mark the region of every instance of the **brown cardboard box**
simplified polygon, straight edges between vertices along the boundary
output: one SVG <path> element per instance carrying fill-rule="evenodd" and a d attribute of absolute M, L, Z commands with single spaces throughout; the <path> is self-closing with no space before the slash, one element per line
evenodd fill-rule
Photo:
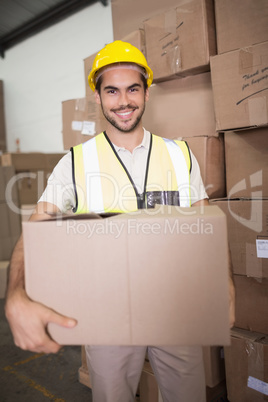
<path fill-rule="evenodd" d="M 16 175 L 18 182 L 19 199 L 20 205 L 27 204 L 36 204 L 38 200 L 41 196 L 46 186 L 49 177 L 52 171 L 44 170 L 37 170 L 33 169 L 30 171 L 22 172 L 18 172 Z"/>
<path fill-rule="evenodd" d="M 136 47 L 146 56 L 145 36 L 144 30 L 145 29 L 138 29 L 124 36 L 121 40 L 129 43 Z"/>
<path fill-rule="evenodd" d="M 211 83 L 210 72 L 198 75 L 159 83 L 152 86 L 149 88 L 150 98 L 146 105 L 146 109 L 143 119 L 143 123 L 145 128 L 155 134 L 168 138 L 203 136 L 217 136 L 216 129 L 212 89 Z"/>
<path fill-rule="evenodd" d="M 216 41 L 214 21 L 214 16 L 213 1 L 209 0 L 192 0 L 190 1 L 178 1 L 177 8 L 171 9 L 145 21 L 144 24 L 147 62 L 152 69 L 154 74 L 154 82 L 163 81 L 176 78 L 176 75 L 185 76 L 205 72 L 210 70 L 209 57 L 216 54 Z"/>
<path fill-rule="evenodd" d="M 6 291 L 7 279 L 8 273 L 9 261 L 0 261 L 0 298 L 4 298 L 5 296 Z"/>
<path fill-rule="evenodd" d="M 225 377 L 225 369 L 223 353 L 223 348 L 219 346 L 213 346 L 211 347 L 207 346 L 203 346 L 203 357 L 205 373 L 206 385 L 211 388 L 215 387 L 223 381 Z"/>
<path fill-rule="evenodd" d="M 237 132 L 231 132 L 225 133 L 225 152 L 226 174 L 226 180 L 227 194 L 229 198 L 240 197 L 248 197 L 253 198 L 255 197 L 268 198 L 268 127 L 248 130 Z"/>
<path fill-rule="evenodd" d="M 149 368 L 148 370 L 146 365 L 147 364 L 145 364 L 141 374 L 139 386 L 139 396 L 140 402 L 162 402 L 162 398 L 158 386 L 156 379 L 151 369 L 150 364 L 148 364 Z"/>
<path fill-rule="evenodd" d="M 93 92 L 85 98 L 75 99 L 62 102 L 62 129 L 64 150 L 68 150 L 72 147 L 88 140 L 93 136 L 105 130 L 106 122 L 103 116 L 100 106 L 96 104 Z"/>
<path fill-rule="evenodd" d="M 16 243 L 19 238 L 21 231 L 21 226 L 20 215 L 12 210 L 7 203 L 2 202 L 0 205 L 0 223 L 1 221 L 0 230 L 0 260 L 9 260 L 11 256 L 13 250 Z"/>
<path fill-rule="evenodd" d="M 92 68 L 93 63 L 97 53 L 95 53 L 91 55 L 84 59 L 84 75 L 85 87 L 85 91 L 86 97 L 92 94 L 92 91 L 89 86 L 88 81 L 88 76 Z M 80 108 L 77 108 L 81 110 L 85 109 L 85 106 L 81 107 L 83 105 L 80 105 Z M 83 100 L 84 98 L 80 99 L 77 99 L 77 102 L 83 102 Z"/>
<path fill-rule="evenodd" d="M 81 367 L 80 367 L 78 372 L 79 378 L 79 382 L 86 386 L 90 388 L 92 388 L 91 380 L 87 365 L 86 356 L 85 346 L 81 346 Z"/>
<path fill-rule="evenodd" d="M 6 167 L 0 166 L 0 203 L 4 202 L 8 202 L 12 200 L 17 201 L 18 199 L 18 189 L 17 185 L 12 185 L 14 178 L 15 174 L 15 170 L 13 166 L 8 166 Z M 7 190 L 7 186 L 9 186 L 8 188 Z"/>
<path fill-rule="evenodd" d="M 65 153 L 46 153 L 33 152 L 29 153 L 4 153 L 1 157 L 1 166 L 14 166 L 16 173 L 21 172 L 25 172 L 41 170 L 47 170 L 52 171 L 55 166 L 64 154 Z"/>
<path fill-rule="evenodd" d="M 189 147 L 195 156 L 199 164 L 202 178 L 209 198 L 217 198 L 226 196 L 225 181 L 225 173 L 224 150 L 224 142 L 222 136 L 216 137 L 200 136 L 202 137 L 183 137 L 182 139 L 188 143 Z"/>
<path fill-rule="evenodd" d="M 224 348 L 225 354 L 225 360 L 228 396 L 228 400 L 232 402 L 252 402 L 267 401 L 268 373 L 267 367 L 268 363 L 268 336 L 263 334 L 234 328 L 231 331 L 231 338 L 232 342 L 230 346 Z"/>
<path fill-rule="evenodd" d="M 4 81 L 0 80 L 0 151 L 5 152 L 6 150 L 6 133 L 5 122 L 4 103 L 4 95 L 3 82 Z"/>
<path fill-rule="evenodd" d="M 36 153 L 7 153 L 3 154 L 1 159 L 2 163 L 2 166 L 13 166 L 15 170 L 15 174 L 10 185 L 11 190 L 13 191 L 13 186 L 17 186 L 18 190 L 18 194 L 19 204 L 35 204 L 42 194 L 46 186 L 47 180 L 54 167 L 64 154 L 62 153 L 53 153 L 49 154 L 43 153 Z"/>
<path fill-rule="evenodd" d="M 235 327 L 257 332 L 268 334 L 268 321 L 267 317 L 268 305 L 268 279 L 262 278 L 257 279 L 239 275 L 234 275 L 234 283 L 236 291 L 235 312 Z"/>
<path fill-rule="evenodd" d="M 131 214 L 123 214 L 103 219 L 90 219 L 79 215 L 62 221 L 30 222 L 23 222 L 25 254 L 25 268 L 26 288 L 30 297 L 78 320 L 78 325 L 73 329 L 67 329 L 51 324 L 49 330 L 53 338 L 61 344 L 74 344 L 167 345 L 182 344 L 221 345 L 229 342 L 228 294 L 227 233 L 225 217 L 218 207 L 186 208 L 163 206 L 152 210 L 141 210 Z"/>
<path fill-rule="evenodd" d="M 268 4 L 266 0 L 243 0 L 242 2 L 238 0 L 215 0 L 216 30 L 217 28 L 217 49 L 219 54 L 246 47 L 263 42 L 268 40 Z"/>
<path fill-rule="evenodd" d="M 219 131 L 234 130 L 268 125 L 268 42 L 263 43 L 234 51 L 211 57 L 211 71 L 217 130 Z"/>
<path fill-rule="evenodd" d="M 14 166 L 16 172 L 29 171 L 33 169 L 37 169 L 42 170 L 46 169 L 46 158 L 44 153 L 36 152 L 32 152 L 30 153 L 4 153 L 1 157 L 1 162 L 2 166 Z"/>
<path fill-rule="evenodd" d="M 13 166 L 4 167 L 0 166 L 0 260 L 9 260 L 11 256 L 14 247 L 20 235 L 21 231 L 21 224 L 19 212 L 18 189 L 16 180 L 13 184 L 15 176 L 15 171 Z"/>
<path fill-rule="evenodd" d="M 143 28 L 143 21 L 169 9 L 173 8 L 178 6 L 178 0 L 146 0 L 148 1 L 140 0 L 111 0 L 113 28 L 114 40 L 120 40 L 130 33 L 138 29 Z"/>
<path fill-rule="evenodd" d="M 216 205 L 220 207 L 227 216 L 228 236 L 232 258 L 233 272 L 238 275 L 244 275 L 257 278 L 268 278 L 268 258 L 261 255 L 262 249 L 262 244 L 265 246 L 267 239 L 268 222 L 267 218 L 268 212 L 268 199 L 255 200 L 245 199 L 224 199 L 222 200 L 210 200 L 211 205 Z"/>

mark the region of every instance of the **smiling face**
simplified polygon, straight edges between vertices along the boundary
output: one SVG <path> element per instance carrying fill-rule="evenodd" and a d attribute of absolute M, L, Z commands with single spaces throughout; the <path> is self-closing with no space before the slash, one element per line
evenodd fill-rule
<path fill-rule="evenodd" d="M 144 90 L 144 84 L 142 80 L 141 75 L 138 71 L 126 68 L 120 68 L 104 72 L 101 79 L 100 91 L 95 92 L 96 101 L 101 105 L 104 116 L 111 126 L 121 132 L 130 133 L 141 126 L 141 119 L 145 109 L 145 103 L 148 99 L 148 89 Z"/>

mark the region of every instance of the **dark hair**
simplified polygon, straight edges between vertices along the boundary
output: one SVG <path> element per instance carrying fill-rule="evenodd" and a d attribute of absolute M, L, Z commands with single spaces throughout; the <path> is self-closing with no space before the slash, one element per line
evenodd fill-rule
<path fill-rule="evenodd" d="M 102 83 L 103 77 L 102 75 L 101 75 L 98 80 L 95 87 L 95 89 L 100 95 L 100 88 Z M 148 87 L 147 80 L 142 73 L 140 73 L 141 79 L 143 83 L 144 89 L 145 92 Z"/>

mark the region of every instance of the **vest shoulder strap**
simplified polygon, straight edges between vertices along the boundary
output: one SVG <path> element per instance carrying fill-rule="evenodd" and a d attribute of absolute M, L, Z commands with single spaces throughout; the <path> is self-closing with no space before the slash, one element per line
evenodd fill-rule
<path fill-rule="evenodd" d="M 181 149 L 184 155 L 185 159 L 187 162 L 188 169 L 191 174 L 192 166 L 192 162 L 190 150 L 187 142 L 183 140 L 174 140 L 174 141 Z"/>

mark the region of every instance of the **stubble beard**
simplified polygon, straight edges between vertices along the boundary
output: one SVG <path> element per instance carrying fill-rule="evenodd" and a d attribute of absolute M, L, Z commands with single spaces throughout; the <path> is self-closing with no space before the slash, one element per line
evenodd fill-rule
<path fill-rule="evenodd" d="M 131 126 L 124 128 L 123 123 L 122 125 L 118 124 L 116 120 L 112 118 L 104 108 L 102 103 L 101 101 L 101 106 L 103 114 L 106 120 L 114 127 L 121 132 L 128 133 L 129 133 L 135 130 L 136 126 L 137 127 L 141 120 L 145 110 L 145 99 L 143 104 L 142 109 L 135 107 L 135 109 L 140 109 L 140 112 L 137 117 L 135 121 L 133 122 Z M 133 106 L 129 105 L 128 106 L 116 110 L 117 112 L 121 111 L 121 112 L 130 108 L 131 109 L 133 109 Z"/>

